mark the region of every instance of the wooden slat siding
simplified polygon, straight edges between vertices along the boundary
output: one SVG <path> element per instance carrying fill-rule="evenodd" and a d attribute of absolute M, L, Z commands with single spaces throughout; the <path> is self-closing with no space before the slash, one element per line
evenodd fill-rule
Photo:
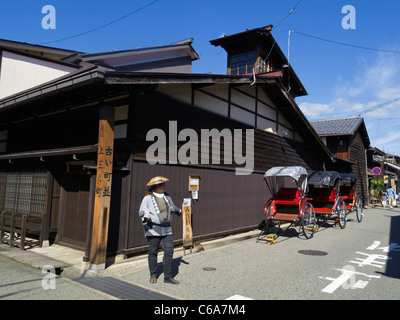
<path fill-rule="evenodd" d="M 366 165 L 365 150 L 368 146 L 365 146 L 359 130 L 358 130 L 350 141 L 349 146 L 350 160 L 356 163 L 351 165 L 353 173 L 357 175 L 356 190 L 361 197 L 365 205 L 368 199 L 368 183 L 366 175 Z"/>
<path fill-rule="evenodd" d="M 267 169 L 273 166 L 284 165 L 301 165 L 307 168 L 313 168 L 316 170 L 320 168 L 320 165 L 313 154 L 312 150 L 303 144 L 277 135 L 265 132 L 259 130 L 255 130 L 254 151 L 254 156 L 255 170 L 262 170 Z M 139 138 L 135 138 L 132 143 L 135 147 L 133 151 L 134 156 L 139 157 L 146 157 L 146 150 L 153 142 L 146 142 Z M 216 154 L 212 152 L 212 146 L 210 142 L 210 153 L 209 160 L 213 157 L 219 156 L 221 166 L 226 167 L 237 167 L 233 158 L 232 165 L 224 164 L 224 154 L 222 148 L 224 143 L 221 143 L 221 154 Z M 242 152 L 245 153 L 246 141 L 245 136 L 243 139 Z M 165 155 L 168 160 L 168 149 L 162 151 L 165 151 L 158 156 L 163 156 Z M 233 156 L 235 153 L 235 148 L 237 145 L 233 144 Z M 177 146 L 179 151 L 179 149 L 182 144 Z M 198 151 L 200 156 L 201 148 Z M 199 137 L 200 139 L 200 132 L 198 132 Z"/>
<path fill-rule="evenodd" d="M 97 138 L 96 134 L 98 125 L 95 120 L 99 118 L 97 108 L 90 107 L 80 108 L 74 110 L 67 110 L 59 113 L 46 115 L 35 119 L 14 123 L 8 127 L 8 135 L 7 152 L 12 153 L 34 150 L 54 149 L 67 146 L 69 147 L 76 146 L 97 144 Z"/>
<path fill-rule="evenodd" d="M 328 165 L 327 170 L 333 170 L 344 173 L 348 172 L 353 173 L 357 176 L 356 190 L 362 199 L 364 206 L 368 201 L 368 183 L 366 173 L 366 169 L 365 148 L 367 148 L 364 143 L 361 135 L 360 130 L 357 130 L 353 136 L 349 138 L 349 152 L 348 150 L 349 157 L 348 161 L 338 159 L 336 164 L 332 164 Z M 333 154 L 336 152 L 337 137 L 327 137 L 327 143 Z"/>
<path fill-rule="evenodd" d="M 147 246 L 142 226 L 138 218 L 139 207 L 146 191 L 146 184 L 153 176 L 162 175 L 170 178 L 171 182 L 167 184 L 167 190 L 171 195 L 176 205 L 180 206 L 183 198 L 191 196 L 187 189 L 187 178 L 189 174 L 198 174 L 201 178 L 200 183 L 199 200 L 192 203 L 194 237 L 201 237 L 231 230 L 258 225 L 264 217 L 262 211 L 270 195 L 263 179 L 263 173 L 273 166 L 294 165 L 301 165 L 308 169 L 318 170 L 321 166 L 321 161 L 308 145 L 261 130 L 255 130 L 254 148 L 255 154 L 255 170 L 260 171 L 249 176 L 236 176 L 232 170 L 222 170 L 226 168 L 234 169 L 237 164 L 223 165 L 223 151 L 220 156 L 221 162 L 217 169 L 209 166 L 150 165 L 144 161 L 132 160 L 138 156 L 144 160 L 147 148 L 155 142 L 145 142 L 147 131 L 157 127 L 168 133 L 169 121 L 178 121 L 178 132 L 186 127 L 194 129 L 200 139 L 201 129 L 214 128 L 220 130 L 224 128 L 245 130 L 250 127 L 235 121 L 191 107 L 186 106 L 165 97 L 135 97 L 129 113 L 135 115 L 129 121 L 135 131 L 130 131 L 128 139 L 120 143 L 120 147 L 131 153 L 132 158 L 126 163 L 131 172 L 121 179 L 113 181 L 113 200 L 111 215 L 115 220 L 111 221 L 114 234 L 110 237 L 109 250 L 123 252 Z M 175 241 L 182 239 L 182 223 L 179 217 L 174 216 L 173 227 Z M 246 140 L 244 136 L 242 143 L 244 153 Z"/>
<path fill-rule="evenodd" d="M 265 132 L 257 131 L 256 135 L 255 144 L 256 147 L 255 152 L 255 160 L 260 162 L 259 166 L 268 166 L 283 165 L 284 162 L 287 165 L 302 165 L 310 168 L 310 165 L 306 165 L 306 163 L 301 155 L 307 154 L 306 150 L 302 150 L 307 148 L 303 145 L 299 144 L 294 147 L 288 143 L 288 139 L 283 138 L 279 136 Z"/>
<path fill-rule="evenodd" d="M 262 210 L 269 195 L 262 174 L 254 174 L 250 176 L 236 176 L 232 171 L 165 165 L 151 166 L 144 162 L 132 161 L 131 172 L 132 193 L 130 199 L 128 248 L 146 245 L 147 241 L 144 237 L 143 228 L 139 221 L 138 214 L 140 204 L 146 191 L 146 184 L 154 175 L 161 175 L 169 177 L 170 181 L 167 185 L 167 191 L 171 196 L 176 205 L 181 206 L 182 199 L 190 196 L 188 189 L 188 175 L 194 173 L 200 175 L 200 183 L 199 200 L 192 200 L 193 228 L 194 236 L 211 234 L 243 227 L 257 225 L 263 218 Z M 172 225 L 175 240 L 182 239 L 182 222 L 180 217 L 174 216 Z"/>
<path fill-rule="evenodd" d="M 257 130 L 256 132 L 255 145 L 255 160 L 256 166 L 261 168 L 284 165 L 299 165 L 303 166 L 307 169 L 313 168 L 314 170 L 319 169 L 320 165 L 317 158 L 316 160 L 312 150 L 302 143 L 273 134 Z"/>
<path fill-rule="evenodd" d="M 221 170 L 228 166 L 219 165 L 220 170 L 206 168 L 174 166 L 151 166 L 145 163 L 143 170 L 129 160 L 131 173 L 121 178 L 113 187 L 114 212 L 120 212 L 120 216 L 114 215 L 113 226 L 109 231 L 114 233 L 108 244 L 115 250 L 122 250 L 126 248 L 139 247 L 147 244 L 143 234 L 143 229 L 137 219 L 138 208 L 145 192 L 145 185 L 151 177 L 137 178 L 146 173 L 157 175 L 161 172 L 177 180 L 181 190 L 170 190 L 177 205 L 185 197 L 191 196 L 187 191 L 187 174 L 197 173 L 206 178 L 200 185 L 200 199 L 197 206 L 193 206 L 195 236 L 207 235 L 258 224 L 263 219 L 262 210 L 268 197 L 266 187 L 261 174 L 242 177 L 235 176 L 232 171 Z M 146 150 L 153 142 L 145 142 L 147 132 L 154 128 L 161 128 L 168 132 L 168 121 L 178 121 L 178 132 L 185 128 L 193 128 L 199 136 L 202 128 L 216 128 L 220 130 L 224 128 L 245 130 L 251 128 L 239 122 L 176 101 L 163 95 L 156 96 L 145 93 L 142 95 L 132 95 L 130 102 L 128 130 L 128 138 L 118 145 L 121 154 L 145 157 Z M 309 146 L 260 130 L 255 130 L 255 170 L 265 171 L 275 165 L 303 165 L 307 167 L 318 169 L 320 161 L 314 153 L 308 151 Z M 66 144 L 82 143 L 82 136 L 89 143 L 97 143 L 97 106 L 68 111 L 62 116 L 47 116 L 36 122 L 32 126 L 55 120 L 48 128 L 58 125 L 66 130 L 57 130 L 57 134 L 47 140 L 44 136 L 45 129 L 36 133 L 43 138 L 40 142 L 44 146 L 53 147 L 56 135 L 59 138 L 56 147 L 60 147 L 59 143 Z M 78 128 L 73 137 L 64 137 L 64 133 L 79 119 Z M 16 151 L 23 147 L 21 135 L 16 140 Z M 178 217 L 175 222 L 174 230 L 182 230 Z M 17 128 L 21 129 L 27 123 L 22 123 Z M 237 167 L 234 162 L 229 168 Z M 221 154 L 221 164 L 223 160 L 223 154 Z M 29 143 L 29 148 L 35 147 Z M 91 119 L 88 126 L 87 119 Z M 87 239 L 85 234 L 82 239 Z M 281 150 L 282 145 L 285 151 Z"/>
<path fill-rule="evenodd" d="M 201 129 L 210 129 L 215 128 L 219 130 L 229 128 L 233 134 L 233 129 L 242 129 L 243 131 L 252 127 L 250 127 L 224 117 L 202 111 L 192 107 L 187 107 L 167 98 L 150 96 L 145 98 L 136 97 L 133 103 L 133 109 L 131 114 L 135 114 L 131 124 L 135 129 L 134 133 L 131 132 L 130 139 L 132 138 L 133 154 L 138 157 L 145 157 L 146 150 L 155 142 L 149 141 L 145 141 L 147 132 L 154 128 L 161 128 L 167 135 L 169 128 L 169 121 L 178 121 L 178 132 L 185 128 L 191 128 L 195 130 L 199 138 L 201 137 Z M 281 164 L 285 162 L 289 165 L 302 165 L 319 169 L 319 161 L 312 150 L 307 146 L 302 143 L 276 135 L 271 133 L 256 129 L 254 145 L 256 166 L 262 170 L 266 167 Z M 220 156 L 221 164 L 223 163 L 224 156 L 222 152 Z M 246 141 L 244 136 L 243 149 L 244 153 Z M 178 148 L 185 143 L 179 141 Z M 158 116 L 153 121 L 154 115 Z M 234 164 L 229 167 L 236 167 Z M 218 155 L 211 154 L 213 157 Z"/>

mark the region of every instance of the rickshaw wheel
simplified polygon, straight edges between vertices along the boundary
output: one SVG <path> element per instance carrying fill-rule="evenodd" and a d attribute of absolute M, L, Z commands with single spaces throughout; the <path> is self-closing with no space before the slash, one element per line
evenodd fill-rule
<path fill-rule="evenodd" d="M 344 200 L 342 200 L 338 209 L 338 220 L 340 228 L 343 229 L 346 227 L 347 219 L 346 205 Z"/>
<path fill-rule="evenodd" d="M 271 203 L 270 203 L 267 208 L 265 220 L 265 225 L 264 230 L 266 234 L 278 234 L 280 230 L 281 221 L 277 220 L 274 220 L 268 219 L 272 216 L 271 211 Z"/>
<path fill-rule="evenodd" d="M 357 198 L 356 205 L 356 214 L 358 222 L 362 222 L 363 216 L 363 208 L 361 199 Z"/>
<path fill-rule="evenodd" d="M 279 235 L 280 231 L 281 221 L 277 220 L 268 220 L 266 223 L 265 230 L 267 234 L 274 234 Z"/>
<path fill-rule="evenodd" d="M 306 238 L 308 239 L 312 238 L 315 232 L 316 224 L 317 221 L 314 208 L 312 204 L 310 202 L 306 202 L 303 207 L 303 211 L 301 219 L 301 224 L 303 232 Z"/>

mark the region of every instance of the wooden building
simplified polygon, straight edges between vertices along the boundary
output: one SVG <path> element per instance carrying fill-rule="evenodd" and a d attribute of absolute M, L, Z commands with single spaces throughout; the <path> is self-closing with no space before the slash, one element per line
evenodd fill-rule
<path fill-rule="evenodd" d="M 367 154 L 370 142 L 364 120 L 361 116 L 319 120 L 310 121 L 313 126 L 337 161 L 326 169 L 333 170 L 344 173 L 354 173 L 357 177 L 356 190 L 363 200 L 364 205 L 369 202 L 369 190 L 367 164 Z"/>
<path fill-rule="evenodd" d="M 193 228 L 195 241 L 254 228 L 263 218 L 262 209 L 269 196 L 263 180 L 263 173 L 273 166 L 288 165 L 300 165 L 313 170 L 320 170 L 334 162 L 328 149 L 322 142 L 295 102 L 294 97 L 306 93 L 300 81 L 292 75 L 289 87 L 285 72 L 276 67 L 262 73 L 217 75 L 191 73 L 191 62 L 199 58 L 191 45 L 192 41 L 185 41 L 162 48 L 158 47 L 122 52 L 113 52 L 87 56 L 78 52 L 63 58 L 61 62 L 77 65 L 78 70 L 28 89 L 3 98 L 0 104 L 0 210 L 24 212 L 33 215 L 44 212 L 46 220 L 46 238 L 54 237 L 56 242 L 84 250 L 86 261 L 93 256 L 93 232 L 103 232 L 107 255 L 123 254 L 127 256 L 146 249 L 147 244 L 138 216 L 139 205 L 146 191 L 146 184 L 153 176 L 162 175 L 170 179 L 167 189 L 178 206 L 191 195 L 188 188 L 188 176 L 193 175 L 201 177 L 198 200 L 192 200 Z M 253 59 L 262 55 L 269 66 L 284 66 L 287 62 L 267 27 L 245 32 L 247 36 L 235 40 L 235 50 L 250 39 L 254 48 L 259 48 Z M 159 146 L 154 154 L 160 163 L 153 165 L 149 163 L 148 152 L 156 141 L 148 136 L 155 127 L 165 133 L 165 148 Z M 173 222 L 174 238 L 178 245 L 182 241 L 182 220 L 176 217 Z M 210 136 L 203 137 L 203 133 L 213 131 L 222 136 L 216 149 Z M 114 129 L 104 136 L 111 138 L 109 147 L 102 142 L 104 123 Z M 240 140 L 232 140 L 232 153 L 228 151 L 226 141 L 236 133 L 241 133 Z M 198 149 L 188 147 L 189 137 L 186 132 L 198 139 Z M 236 168 L 250 165 L 245 175 L 236 174 Z M 106 200 L 105 209 L 99 213 L 97 207 L 100 198 Z M 250 149 L 255 156 L 246 163 L 241 161 Z M 200 161 L 200 150 L 207 150 L 208 161 Z M 110 168 L 110 172 L 99 171 L 106 165 Z M 104 117 L 103 110 L 113 110 Z M 235 35 L 220 40 L 233 40 Z M 271 50 L 272 55 L 264 55 Z M 177 151 L 182 157 L 177 159 Z"/>
<path fill-rule="evenodd" d="M 400 172 L 400 157 L 393 155 L 386 154 L 386 153 L 378 148 L 374 147 L 369 147 L 368 152 L 367 163 L 369 180 L 373 180 L 382 181 L 383 185 L 382 191 L 384 191 L 391 186 L 395 191 L 398 194 L 400 190 L 400 178 L 399 180 Z M 377 167 L 381 170 L 377 172 L 374 172 Z M 374 199 L 375 201 L 380 203 L 380 199 Z"/>

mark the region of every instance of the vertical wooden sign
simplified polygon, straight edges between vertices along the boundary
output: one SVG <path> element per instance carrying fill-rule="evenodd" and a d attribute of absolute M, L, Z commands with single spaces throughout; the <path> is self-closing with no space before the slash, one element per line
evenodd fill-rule
<path fill-rule="evenodd" d="M 185 256 L 185 248 L 190 248 L 190 253 L 192 252 L 193 242 L 193 235 L 191 219 L 191 199 L 189 198 L 184 200 L 182 208 L 182 212 L 183 216 L 182 215 L 183 227 L 183 252 Z"/>
<path fill-rule="evenodd" d="M 107 106 L 100 107 L 99 118 L 99 134 L 98 143 L 97 166 L 96 182 L 94 210 L 92 234 L 90 257 L 91 269 L 105 269 L 109 216 L 110 208 L 112 175 L 114 147 L 114 108 Z"/>

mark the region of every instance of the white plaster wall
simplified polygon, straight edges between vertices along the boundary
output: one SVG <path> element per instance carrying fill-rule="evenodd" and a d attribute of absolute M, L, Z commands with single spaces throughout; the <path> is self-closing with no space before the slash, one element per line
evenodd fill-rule
<path fill-rule="evenodd" d="M 77 70 L 77 69 L 63 65 L 30 57 L 9 52 L 3 51 L 1 56 L 0 77 L 0 99 L 28 89 L 52 80 Z"/>

